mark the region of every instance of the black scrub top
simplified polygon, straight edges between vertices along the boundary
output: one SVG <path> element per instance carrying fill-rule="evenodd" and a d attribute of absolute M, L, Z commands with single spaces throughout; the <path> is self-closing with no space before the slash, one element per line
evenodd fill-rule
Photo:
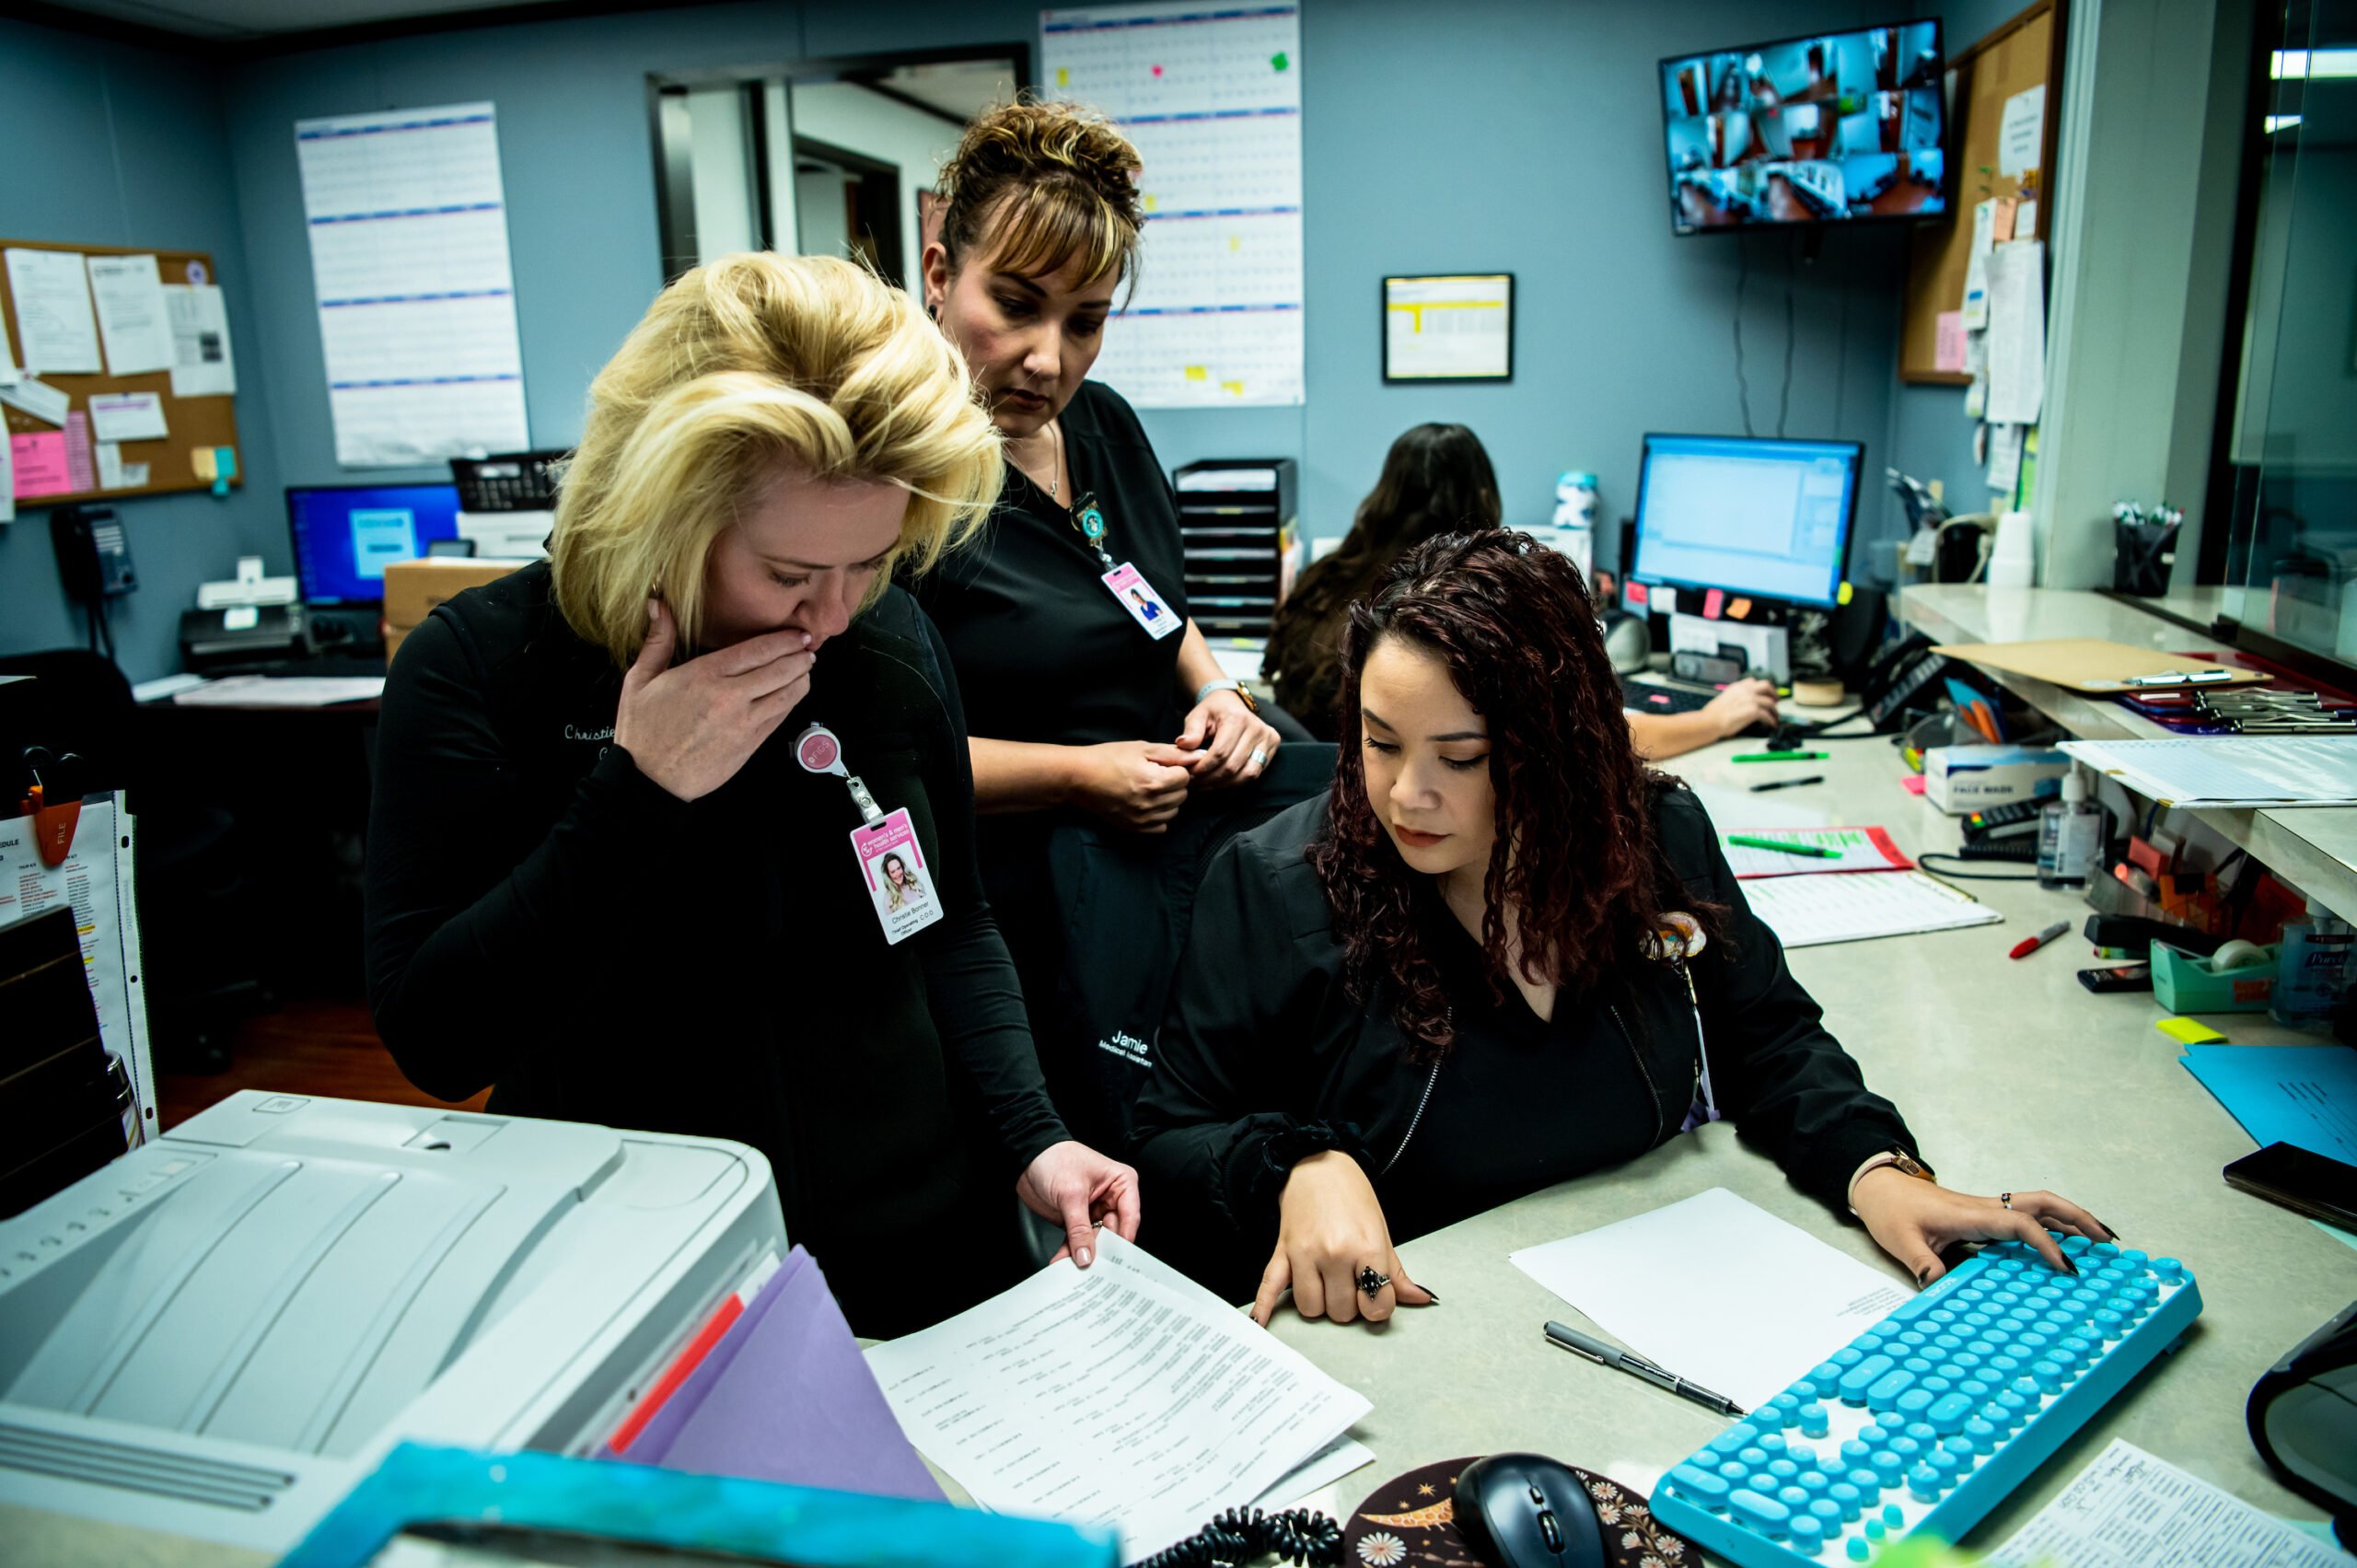
<path fill-rule="evenodd" d="M 1179 691 L 1177 664 L 1189 610 L 1175 495 L 1134 412 L 1119 394 L 1096 382 L 1084 382 L 1061 415 L 1072 491 L 1053 500 L 1010 462 L 1006 491 L 981 536 L 911 586 L 947 645 L 964 698 L 970 735 L 982 738 L 1068 745 L 1176 738 L 1192 697 Z M 1116 563 L 1132 563 L 1181 623 L 1181 630 L 1152 639 L 1101 580 L 1106 568 L 1074 524 L 1068 503 L 1092 494 L 1107 521 L 1104 548 Z"/>

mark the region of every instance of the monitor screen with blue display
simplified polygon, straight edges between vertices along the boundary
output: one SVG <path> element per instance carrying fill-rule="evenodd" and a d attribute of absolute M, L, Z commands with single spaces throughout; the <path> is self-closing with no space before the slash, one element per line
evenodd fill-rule
<path fill-rule="evenodd" d="M 1712 588 L 1819 608 L 1837 605 L 1856 502 L 1863 447 L 1858 443 L 1649 435 L 1644 439 L 1636 518 L 1636 555 L 1631 575 L 1643 582 Z"/>
<path fill-rule="evenodd" d="M 458 538 L 459 494 L 453 484 L 288 488 L 286 495 L 295 558 L 304 602 L 316 605 L 381 601 L 386 564 L 424 557 L 432 541 Z"/>

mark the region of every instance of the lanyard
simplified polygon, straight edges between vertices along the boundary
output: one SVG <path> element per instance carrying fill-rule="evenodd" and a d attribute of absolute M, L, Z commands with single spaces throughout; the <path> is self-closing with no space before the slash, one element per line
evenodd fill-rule
<path fill-rule="evenodd" d="M 1070 512 L 1070 521 L 1109 572 L 1115 570 L 1118 565 L 1104 546 L 1108 529 L 1104 513 L 1093 491 L 1078 495 Z"/>

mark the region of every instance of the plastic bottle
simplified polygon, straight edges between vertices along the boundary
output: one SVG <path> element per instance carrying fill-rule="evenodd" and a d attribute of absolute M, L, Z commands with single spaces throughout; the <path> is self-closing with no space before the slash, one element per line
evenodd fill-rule
<path fill-rule="evenodd" d="M 2046 805 L 2039 818 L 2038 869 L 2040 885 L 2050 888 L 2084 887 L 2100 865 L 2103 855 L 2107 821 L 2102 807 L 2088 798 L 2086 776 L 2076 768 L 2063 780 L 2060 798 Z"/>
<path fill-rule="evenodd" d="M 2305 917 L 2288 923 L 2283 926 L 2276 982 L 2270 996 L 2270 1013 L 2276 1021 L 2291 1028 L 2320 1032 L 2331 1028 L 2333 1013 L 2343 1004 L 2357 972 L 2357 931 L 2311 899 Z"/>

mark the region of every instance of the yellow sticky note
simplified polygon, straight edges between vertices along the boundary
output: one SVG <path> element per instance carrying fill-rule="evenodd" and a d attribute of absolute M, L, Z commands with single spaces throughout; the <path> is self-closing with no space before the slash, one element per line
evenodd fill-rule
<path fill-rule="evenodd" d="M 2185 1045 L 2200 1045 L 2226 1042 L 2226 1036 L 2189 1017 L 2173 1016 L 2157 1022 L 2156 1027 L 2160 1031 Z"/>
<path fill-rule="evenodd" d="M 215 448 L 209 447 L 203 447 L 190 449 L 190 457 L 195 477 L 202 481 L 209 482 L 216 478 L 218 470 Z"/>
<path fill-rule="evenodd" d="M 1190 381 L 1208 381 L 1208 367 L 1203 366 L 1189 366 L 1184 367 L 1184 377 Z"/>
<path fill-rule="evenodd" d="M 1845 580 L 1839 587 L 1837 599 L 1838 605 L 1846 606 L 1852 602 L 1853 596 L 1852 586 Z"/>
<path fill-rule="evenodd" d="M 1144 198 L 1144 207 L 1150 212 L 1158 210 L 1159 200 L 1157 194 L 1148 193 Z"/>
<path fill-rule="evenodd" d="M 1056 72 L 1056 77 L 1057 85 L 1061 87 L 1070 87 L 1070 73 L 1068 68 L 1059 67 Z"/>
<path fill-rule="evenodd" d="M 1240 397 L 1245 393 L 1245 383 L 1240 379 L 1225 380 L 1220 384 L 1223 389 L 1233 395 Z"/>
<path fill-rule="evenodd" d="M 1232 252 L 1240 250 L 1240 236 L 1231 235 L 1229 238 L 1229 247 Z"/>

